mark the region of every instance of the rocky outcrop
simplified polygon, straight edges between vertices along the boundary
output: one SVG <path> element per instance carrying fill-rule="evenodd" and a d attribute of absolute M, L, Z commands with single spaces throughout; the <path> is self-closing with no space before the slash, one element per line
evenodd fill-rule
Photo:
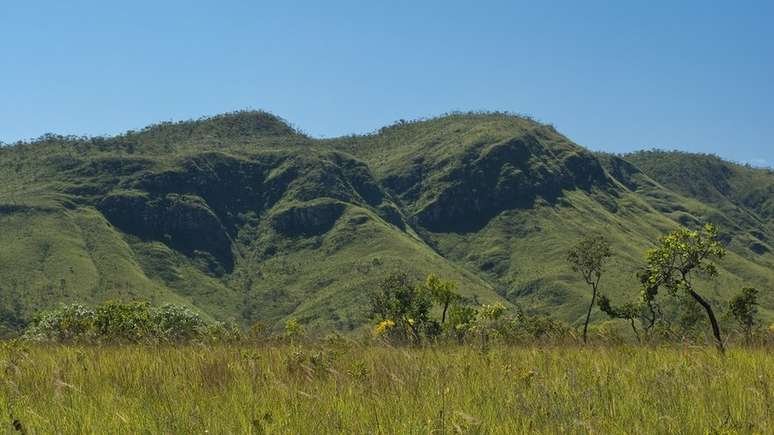
<path fill-rule="evenodd" d="M 422 192 L 417 202 L 419 206 L 413 216 L 420 225 L 433 231 L 463 231 L 475 230 L 486 224 L 492 217 L 505 210 L 531 207 L 538 197 L 552 203 L 567 189 L 589 189 L 596 185 L 605 185 L 608 181 L 600 164 L 592 155 L 580 149 L 568 150 L 562 153 L 552 152 L 530 135 L 502 142 L 470 149 L 458 159 L 450 161 L 431 169 L 430 180 L 437 188 Z M 393 181 L 393 185 L 399 186 L 405 183 Z"/>
<path fill-rule="evenodd" d="M 167 194 L 153 199 L 143 192 L 124 192 L 109 195 L 100 202 L 98 207 L 111 223 L 126 233 L 146 239 L 163 241 L 171 247 L 188 255 L 192 255 L 197 251 L 207 252 L 215 258 L 226 271 L 233 270 L 234 258 L 231 247 L 231 240 L 226 230 L 215 213 L 211 210 L 202 198 L 192 195 Z"/>
<path fill-rule="evenodd" d="M 272 227 L 278 231 L 288 236 L 310 236 L 322 234 L 331 229 L 345 210 L 345 204 L 337 201 L 321 201 L 317 202 L 294 205 L 284 209 L 272 215 L 271 220 Z"/>

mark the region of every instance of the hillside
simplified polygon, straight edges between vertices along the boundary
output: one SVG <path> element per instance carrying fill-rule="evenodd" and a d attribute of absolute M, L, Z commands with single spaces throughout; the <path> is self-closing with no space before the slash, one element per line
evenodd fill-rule
<path fill-rule="evenodd" d="M 454 114 L 424 121 L 397 124 L 368 135 L 321 140 L 309 138 L 276 116 L 262 112 L 241 112 L 193 121 L 162 124 L 110 138 L 44 137 L 34 142 L 0 148 L 0 315 L 9 326 L 21 324 L 37 310 L 65 301 L 95 302 L 107 299 L 148 299 L 155 303 L 170 301 L 191 305 L 209 317 L 249 324 L 259 319 L 275 326 L 291 316 L 320 329 L 353 330 L 365 322 L 367 294 L 381 277 L 393 270 L 404 270 L 419 278 L 430 271 L 460 282 L 461 292 L 482 302 L 498 300 L 574 322 L 581 318 L 588 299 L 584 287 L 563 263 L 566 249 L 585 232 L 602 232 L 612 240 L 617 259 L 602 287 L 615 300 L 630 300 L 638 295 L 635 273 L 644 251 L 661 234 L 681 224 L 690 226 L 707 219 L 721 225 L 732 253 L 721 264 L 721 278 L 705 287 L 713 300 L 724 301 L 746 283 L 766 290 L 774 280 L 774 174 L 706 156 L 649 152 L 620 156 L 590 153 L 545 124 L 507 114 Z M 764 293 L 762 315 L 773 318 L 774 298 Z"/>

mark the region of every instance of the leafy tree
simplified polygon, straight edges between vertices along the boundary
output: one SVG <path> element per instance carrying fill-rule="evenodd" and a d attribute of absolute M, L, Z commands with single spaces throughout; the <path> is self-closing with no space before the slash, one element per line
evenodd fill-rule
<path fill-rule="evenodd" d="M 419 340 L 422 332 L 430 321 L 429 314 L 432 304 L 431 295 L 422 286 L 418 286 L 410 279 L 406 273 L 400 272 L 387 276 L 380 284 L 378 290 L 371 295 L 371 306 L 372 316 L 379 322 L 390 320 L 396 323 L 396 327 L 391 329 L 393 333 L 414 342 Z"/>
<path fill-rule="evenodd" d="M 429 292 L 434 302 L 438 304 L 442 307 L 442 312 L 441 325 L 445 324 L 448 310 L 451 305 L 462 300 L 462 296 L 455 292 L 457 285 L 455 282 L 449 281 L 443 281 L 433 274 L 427 276 L 424 287 Z"/>
<path fill-rule="evenodd" d="M 447 330 L 462 344 L 466 336 L 474 325 L 474 322 L 477 316 L 477 309 L 472 306 L 459 303 L 454 303 L 450 308 L 448 315 L 449 322 L 445 325 Z"/>
<path fill-rule="evenodd" d="M 512 325 L 511 319 L 506 317 L 507 309 L 505 305 L 499 302 L 481 305 L 476 314 L 471 330 L 477 333 L 481 339 L 482 346 L 487 346 L 489 342 L 490 338 L 500 338 L 508 335 Z"/>
<path fill-rule="evenodd" d="M 740 294 L 736 295 L 729 303 L 729 312 L 739 325 L 745 336 L 745 339 L 748 345 L 751 339 L 752 331 L 756 321 L 757 309 L 758 304 L 757 297 L 759 292 L 756 288 L 743 288 Z"/>
<path fill-rule="evenodd" d="M 646 335 L 650 336 L 654 327 L 658 324 L 665 322 L 665 318 L 659 304 L 656 299 L 658 292 L 658 285 L 654 285 L 650 283 L 650 274 L 645 270 L 640 270 L 637 275 L 642 287 L 640 302 L 643 321 L 642 325 Z"/>
<path fill-rule="evenodd" d="M 592 298 L 588 308 L 583 331 L 583 337 L 584 343 L 587 343 L 587 333 L 591 312 L 596 300 L 599 285 L 605 264 L 612 255 L 610 245 L 604 237 L 600 236 L 588 236 L 582 240 L 570 250 L 567 256 L 567 260 L 570 264 L 573 270 L 581 274 L 586 284 L 590 286 L 592 290 Z"/>
<path fill-rule="evenodd" d="M 600 295 L 598 303 L 600 310 L 612 318 L 622 319 L 628 321 L 639 343 L 641 340 L 640 334 L 634 321 L 640 318 L 641 314 L 642 308 L 639 304 L 631 303 L 627 303 L 617 307 L 612 305 L 609 298 L 605 295 Z"/>
<path fill-rule="evenodd" d="M 720 242 L 717 228 L 711 224 L 706 224 L 700 232 L 681 228 L 661 238 L 657 246 L 647 252 L 646 281 L 650 288 L 666 287 L 673 296 L 687 294 L 703 307 L 710 322 L 718 349 L 723 352 L 724 348 L 719 325 L 711 305 L 708 301 L 697 292 L 694 286 L 694 277 L 698 272 L 710 278 L 718 276 L 717 268 L 711 260 L 723 258 L 727 252 Z"/>

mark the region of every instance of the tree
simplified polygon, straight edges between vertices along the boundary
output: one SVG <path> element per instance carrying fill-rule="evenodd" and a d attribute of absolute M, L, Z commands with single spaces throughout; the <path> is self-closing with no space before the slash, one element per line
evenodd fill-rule
<path fill-rule="evenodd" d="M 634 321 L 641 317 L 642 308 L 640 305 L 632 303 L 627 303 L 620 306 L 613 306 L 608 297 L 600 294 L 598 304 L 601 311 L 605 313 L 610 317 L 619 319 L 628 320 L 638 342 L 641 341 L 641 337 Z"/>
<path fill-rule="evenodd" d="M 460 344 L 462 344 L 467 334 L 473 326 L 478 313 L 477 309 L 471 306 L 462 304 L 458 302 L 453 304 L 450 308 L 449 313 L 449 322 L 446 326 L 447 330 L 454 336 Z"/>
<path fill-rule="evenodd" d="M 646 270 L 645 281 L 650 288 L 666 287 L 672 296 L 687 294 L 703 308 L 710 322 L 717 346 L 720 351 L 725 352 L 719 325 L 711 305 L 708 301 L 697 292 L 694 286 L 694 277 L 698 272 L 709 278 L 717 277 L 718 273 L 717 268 L 711 260 L 723 258 L 727 252 L 720 242 L 717 227 L 711 224 L 707 224 L 699 231 L 694 231 L 683 228 L 673 231 L 660 239 L 657 247 L 649 250 L 646 255 Z"/>
<path fill-rule="evenodd" d="M 665 322 L 665 318 L 659 304 L 656 299 L 658 292 L 658 285 L 654 285 L 650 283 L 650 275 L 647 270 L 641 270 L 636 274 L 642 286 L 640 304 L 642 307 L 643 321 L 642 325 L 645 332 L 646 336 L 650 336 L 654 327 L 660 322 Z"/>
<path fill-rule="evenodd" d="M 424 286 L 431 296 L 434 302 L 442 307 L 442 314 L 441 325 L 445 324 L 448 309 L 453 304 L 462 300 L 462 296 L 455 292 L 457 285 L 455 282 L 449 281 L 443 281 L 433 274 L 427 276 Z"/>
<path fill-rule="evenodd" d="M 746 343 L 749 344 L 751 339 L 752 330 L 755 325 L 758 304 L 757 300 L 758 290 L 754 288 L 745 288 L 729 302 L 729 312 L 733 318 L 737 321 L 745 336 Z"/>
<path fill-rule="evenodd" d="M 395 328 L 390 329 L 410 341 L 416 342 L 420 340 L 421 332 L 430 324 L 429 312 L 432 307 L 431 295 L 422 286 L 418 286 L 410 279 L 406 273 L 400 272 L 387 276 L 380 284 L 378 290 L 371 295 L 371 306 L 372 316 L 379 322 L 390 320 L 395 322 Z"/>
<path fill-rule="evenodd" d="M 583 337 L 584 343 L 587 343 L 587 333 L 591 312 L 595 302 L 601 277 L 604 270 L 604 265 L 612 255 L 610 245 L 604 237 L 600 236 L 588 236 L 582 240 L 569 251 L 567 259 L 574 271 L 580 273 L 587 285 L 591 286 L 592 292 L 592 298 L 588 308 L 583 331 Z"/>
<path fill-rule="evenodd" d="M 504 316 L 507 312 L 507 308 L 502 302 L 494 302 L 496 303 L 482 305 L 477 311 L 471 330 L 475 332 L 480 336 L 482 347 L 487 346 L 489 342 L 490 338 L 497 338 L 506 336 L 508 333 L 509 319 Z"/>

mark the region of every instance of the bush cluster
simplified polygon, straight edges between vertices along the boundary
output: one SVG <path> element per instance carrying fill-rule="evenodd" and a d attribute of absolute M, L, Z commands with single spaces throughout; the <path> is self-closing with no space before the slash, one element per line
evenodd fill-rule
<path fill-rule="evenodd" d="M 479 305 L 455 292 L 456 283 L 441 280 L 432 274 L 423 282 L 414 281 L 405 273 L 399 272 L 387 276 L 371 296 L 371 312 L 373 320 L 372 337 L 393 344 L 426 344 L 448 341 L 485 347 L 495 343 L 518 344 L 552 344 L 585 342 L 588 334 L 595 342 L 620 343 L 627 341 L 622 331 L 609 322 L 592 325 L 586 331 L 543 315 L 530 314 L 518 308 L 512 309 L 499 302 Z M 652 344 L 669 342 L 698 343 L 704 341 L 701 306 L 689 299 L 676 304 L 678 311 L 667 315 L 654 301 L 650 304 L 613 306 L 605 295 L 600 295 L 599 302 L 600 309 L 614 319 L 622 319 L 630 323 L 638 342 Z M 756 320 L 757 292 L 754 288 L 746 290 L 730 302 L 728 315 L 723 319 L 727 325 L 737 324 L 740 334 L 725 337 L 737 341 L 743 337 L 745 344 L 766 346 L 774 344 L 774 323 L 767 328 Z M 638 329 L 635 322 L 643 325 Z M 651 309 L 653 318 L 648 317 Z"/>
<path fill-rule="evenodd" d="M 375 337 L 395 343 L 414 343 L 453 340 L 459 343 L 478 343 L 486 345 L 493 341 L 514 343 L 540 340 L 574 338 L 573 329 L 564 323 L 544 316 L 530 315 L 521 310 L 511 311 L 502 303 L 477 305 L 455 292 L 456 283 L 443 281 L 431 274 L 424 283 L 416 283 L 404 273 L 395 273 L 384 279 L 378 289 L 371 297 L 371 313 L 377 322 L 372 332 Z M 431 312 L 435 303 L 441 310 L 440 318 L 435 318 Z"/>
<path fill-rule="evenodd" d="M 71 342 L 75 341 L 132 343 L 153 341 L 162 342 L 186 342 L 211 339 L 220 340 L 238 339 L 242 334 L 238 328 L 219 322 L 208 321 L 192 310 L 184 306 L 169 304 L 158 307 L 151 306 L 148 302 L 106 302 L 93 308 L 78 304 L 61 305 L 57 308 L 38 315 L 24 333 L 23 338 L 34 341 L 53 342 Z"/>

